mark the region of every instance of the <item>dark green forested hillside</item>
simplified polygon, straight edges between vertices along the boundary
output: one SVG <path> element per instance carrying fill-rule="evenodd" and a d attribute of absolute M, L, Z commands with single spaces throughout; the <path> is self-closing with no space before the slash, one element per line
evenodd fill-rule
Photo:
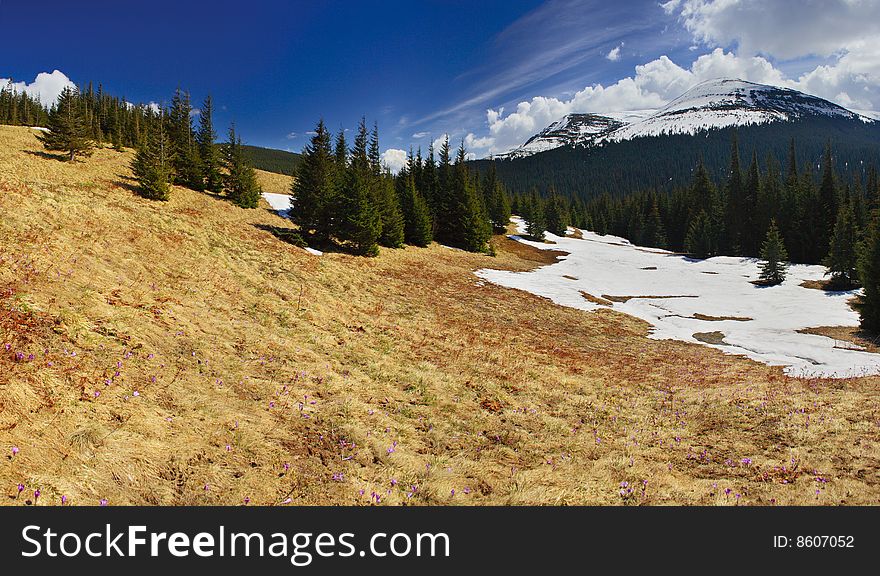
<path fill-rule="evenodd" d="M 280 150 L 247 145 L 242 145 L 242 151 L 245 156 L 252 164 L 255 168 L 267 171 L 288 175 L 293 175 L 294 171 L 299 164 L 301 158 L 300 154 Z"/>
<path fill-rule="evenodd" d="M 728 167 L 731 140 L 734 129 L 719 129 L 696 135 L 675 135 L 640 138 L 588 148 L 563 147 L 524 158 L 495 161 L 498 178 L 513 193 L 525 193 L 535 186 L 543 196 L 553 187 L 560 195 L 588 199 L 607 193 L 616 196 L 647 189 L 666 191 L 689 183 L 698 160 L 702 158 L 709 173 L 714 178 L 722 177 Z M 797 122 L 775 123 L 736 128 L 741 152 L 748 158 L 755 152 L 762 159 L 769 154 L 777 158 L 786 158 L 791 139 L 797 142 L 798 165 L 819 164 L 826 144 L 830 143 L 835 152 L 836 170 L 847 171 L 851 166 L 880 164 L 880 122 L 870 123 L 821 117 L 815 117 Z M 474 162 L 481 172 L 486 170 L 491 160 L 482 160 Z"/>

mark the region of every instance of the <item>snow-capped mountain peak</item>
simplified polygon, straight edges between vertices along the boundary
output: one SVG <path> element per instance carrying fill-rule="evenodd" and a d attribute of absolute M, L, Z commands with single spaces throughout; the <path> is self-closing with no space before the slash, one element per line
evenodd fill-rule
<path fill-rule="evenodd" d="M 596 114 L 570 114 L 529 139 L 527 143 L 499 157 L 513 158 L 521 157 L 563 146 L 587 146 L 608 142 L 614 142 L 646 136 L 658 136 L 672 134 L 694 134 L 708 130 L 781 121 L 793 121 L 812 116 L 822 116 L 868 122 L 876 121 L 866 115 L 856 113 L 826 100 L 791 89 L 759 84 L 736 79 L 717 79 L 699 83 L 658 110 Z"/>

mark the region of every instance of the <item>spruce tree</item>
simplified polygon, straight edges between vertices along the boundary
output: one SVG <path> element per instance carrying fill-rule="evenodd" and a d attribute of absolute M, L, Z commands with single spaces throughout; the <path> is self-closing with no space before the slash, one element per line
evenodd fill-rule
<path fill-rule="evenodd" d="M 213 104 L 210 94 L 204 100 L 199 116 L 199 127 L 195 139 L 197 146 L 206 190 L 218 193 L 222 190 L 223 178 L 220 170 L 221 160 L 216 141 L 217 135 L 213 127 Z"/>
<path fill-rule="evenodd" d="M 546 230 L 558 236 L 565 236 L 567 232 L 568 222 L 568 215 L 561 198 L 557 195 L 554 189 L 551 189 L 550 196 L 546 201 L 544 207 L 544 221 Z"/>
<path fill-rule="evenodd" d="M 479 195 L 475 189 L 474 184 L 469 175 L 464 144 L 463 140 L 458 151 L 453 173 L 453 180 L 448 201 L 450 206 L 450 219 L 453 225 L 452 245 L 473 252 L 486 252 L 487 244 L 492 234 L 492 230 Z"/>
<path fill-rule="evenodd" d="M 330 240 L 333 230 L 337 210 L 345 210 L 346 206 L 337 206 L 340 183 L 345 174 L 346 168 L 344 132 L 340 131 L 342 158 L 338 158 L 340 151 L 338 146 L 336 160 L 331 149 L 331 137 L 325 126 L 324 121 L 320 119 L 310 141 L 303 150 L 301 160 L 291 187 L 292 203 L 290 216 L 304 235 L 313 235 L 318 242 L 325 243 Z"/>
<path fill-rule="evenodd" d="M 373 187 L 374 177 L 367 149 L 367 134 L 364 121 L 362 119 L 352 150 L 346 180 L 341 190 L 339 206 L 344 210 L 339 216 L 339 237 L 349 247 L 352 252 L 359 255 L 374 256 L 378 254 L 378 241 L 381 231 L 380 215 L 376 205 Z"/>
<path fill-rule="evenodd" d="M 645 244 L 650 247 L 661 248 L 666 248 L 667 242 L 664 225 L 660 215 L 658 203 L 656 197 L 652 197 L 651 207 L 645 220 L 645 224 L 643 240 Z"/>
<path fill-rule="evenodd" d="M 840 206 L 830 244 L 829 252 L 823 263 L 829 268 L 828 272 L 831 276 L 830 288 L 836 290 L 847 290 L 852 289 L 857 281 L 857 267 L 858 263 L 857 252 L 857 245 L 858 241 L 853 210 L 851 204 L 847 203 Z"/>
<path fill-rule="evenodd" d="M 544 240 L 544 235 L 546 228 L 546 224 L 544 218 L 545 213 L 543 200 L 538 193 L 537 188 L 532 188 L 528 196 L 523 201 L 523 212 L 522 217 L 524 221 L 527 235 L 533 239 L 540 241 Z"/>
<path fill-rule="evenodd" d="M 788 257 L 783 240 L 776 224 L 775 220 L 772 220 L 762 247 L 760 257 L 763 262 L 760 265 L 759 283 L 770 286 L 782 283 L 786 277 Z"/>
<path fill-rule="evenodd" d="M 424 247 L 430 244 L 432 240 L 432 228 L 429 208 L 426 201 L 416 187 L 416 181 L 413 168 L 415 163 L 410 153 L 407 168 L 400 177 L 402 181 L 401 202 L 405 225 L 405 242 L 411 245 Z"/>
<path fill-rule="evenodd" d="M 761 192 L 760 186 L 761 182 L 761 177 L 756 151 L 753 155 L 744 186 L 741 224 L 742 228 L 741 234 L 742 254 L 748 256 L 755 256 L 758 251 L 758 244 L 760 240 L 760 233 L 757 228 L 758 216 L 757 217 L 758 202 Z"/>
<path fill-rule="evenodd" d="M 486 198 L 486 202 L 489 220 L 495 233 L 501 234 L 505 233 L 511 217 L 512 212 L 509 198 L 504 188 L 497 178 L 495 161 L 491 160 L 483 187 Z"/>
<path fill-rule="evenodd" d="M 131 166 L 134 175 L 138 182 L 140 194 L 145 198 L 165 201 L 169 199 L 170 193 L 170 180 L 172 175 L 171 158 L 171 144 L 167 134 L 165 122 L 160 111 L 157 121 L 151 123 L 151 128 L 139 145 Z"/>
<path fill-rule="evenodd" d="M 204 182 L 199 155 L 192 127 L 192 108 L 189 94 L 182 91 L 178 88 L 172 98 L 171 107 L 167 115 L 169 137 L 172 145 L 173 155 L 174 181 L 178 184 L 197 190 L 204 190 Z"/>
<path fill-rule="evenodd" d="M 377 205 L 380 213 L 381 231 L 379 242 L 383 247 L 398 248 L 403 245 L 405 237 L 405 223 L 397 194 L 394 188 L 394 184 L 390 176 L 381 175 L 375 178 L 375 185 L 377 189 Z"/>
<path fill-rule="evenodd" d="M 715 236 L 710 219 L 705 211 L 701 210 L 691 223 L 688 230 L 685 241 L 685 249 L 692 257 L 700 259 L 705 259 L 714 255 L 716 251 L 716 245 Z"/>
<path fill-rule="evenodd" d="M 817 223 L 819 227 L 817 231 L 816 244 L 819 254 L 826 254 L 829 248 L 830 238 L 837 216 L 838 204 L 836 180 L 830 143 L 827 143 L 825 149 L 822 162 L 822 173 L 821 182 L 818 192 L 818 204 Z"/>
<path fill-rule="evenodd" d="M 89 125 L 81 109 L 79 94 L 75 88 L 65 87 L 62 91 L 55 105 L 51 110 L 48 117 L 48 131 L 36 136 L 47 150 L 64 152 L 70 162 L 74 161 L 77 155 L 84 157 L 91 155 L 94 143 L 90 136 Z"/>
<path fill-rule="evenodd" d="M 860 299 L 857 306 L 861 321 L 861 328 L 873 334 L 880 334 L 880 219 L 875 212 L 865 237 L 859 257 L 858 266 L 859 277 L 863 290 L 863 294 Z"/>
<path fill-rule="evenodd" d="M 256 208 L 262 192 L 256 178 L 256 174 L 253 167 L 244 155 L 240 138 L 235 132 L 233 124 L 229 131 L 228 141 L 225 146 L 225 160 L 227 172 L 225 186 L 228 198 L 239 207 L 246 208 Z"/>
<path fill-rule="evenodd" d="M 724 223 L 724 240 L 722 249 L 732 255 L 739 255 L 742 251 L 742 245 L 745 214 L 744 185 L 740 166 L 737 134 L 734 130 L 732 139 L 730 162 L 724 191 L 726 198 L 726 209 Z"/>

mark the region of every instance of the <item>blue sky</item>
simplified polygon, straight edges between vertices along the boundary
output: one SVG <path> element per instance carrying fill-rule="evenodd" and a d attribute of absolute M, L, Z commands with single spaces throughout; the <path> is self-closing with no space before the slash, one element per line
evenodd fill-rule
<path fill-rule="evenodd" d="M 246 3 L 223 0 L 207 3 L 153 1 L 136 5 L 121 1 L 40 2 L 38 12 L 31 3 L 0 0 L 0 26 L 4 36 L 0 62 L 0 77 L 32 84 L 37 73 L 58 70 L 78 85 L 92 80 L 133 101 L 167 101 L 177 85 L 191 92 L 195 103 L 211 92 L 216 103 L 215 122 L 222 130 L 233 120 L 248 143 L 300 151 L 319 116 L 333 129 L 354 127 L 362 114 L 379 123 L 383 149 L 403 150 L 428 143 L 447 132 L 454 140 L 465 139 L 477 157 L 504 151 L 568 112 L 657 108 L 698 81 L 720 75 L 733 75 L 756 81 L 790 85 L 857 109 L 877 109 L 880 60 L 876 44 L 878 2 L 722 0 L 621 1 L 573 0 L 511 0 L 386 2 L 254 0 Z"/>

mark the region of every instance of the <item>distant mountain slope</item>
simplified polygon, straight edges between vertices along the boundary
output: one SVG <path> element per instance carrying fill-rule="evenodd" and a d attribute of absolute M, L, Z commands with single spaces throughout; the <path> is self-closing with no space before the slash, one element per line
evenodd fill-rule
<path fill-rule="evenodd" d="M 299 163 L 301 158 L 300 154 L 280 150 L 248 145 L 243 145 L 244 152 L 255 168 L 284 175 L 292 175 Z"/>
<path fill-rule="evenodd" d="M 790 142 L 795 139 L 799 163 L 817 164 L 826 143 L 831 143 L 839 167 L 880 165 L 880 122 L 817 97 L 782 88 L 726 79 L 699 84 L 658 111 L 627 113 L 569 115 L 528 140 L 524 145 L 495 160 L 499 177 L 513 192 L 523 192 L 535 187 L 544 192 L 552 185 L 560 193 L 587 198 L 604 193 L 621 194 L 651 188 L 662 190 L 686 184 L 697 161 L 702 157 L 710 171 L 717 176 L 726 170 L 733 131 L 738 132 L 741 154 L 749 158 L 755 151 L 763 164 L 769 153 L 781 162 L 786 159 Z M 476 161 L 478 169 L 485 168 L 490 160 Z"/>
<path fill-rule="evenodd" d="M 820 117 L 873 122 L 872 116 L 856 113 L 823 99 L 790 89 L 753 83 L 735 79 L 717 79 L 698 84 L 659 110 L 589 114 L 571 114 L 554 123 L 526 141 L 523 145 L 497 157 L 510 159 L 519 158 L 564 146 L 591 146 L 607 142 L 618 142 L 640 137 L 679 134 L 695 134 L 703 131 L 740 126 L 749 126 L 775 122 L 788 122 Z"/>

